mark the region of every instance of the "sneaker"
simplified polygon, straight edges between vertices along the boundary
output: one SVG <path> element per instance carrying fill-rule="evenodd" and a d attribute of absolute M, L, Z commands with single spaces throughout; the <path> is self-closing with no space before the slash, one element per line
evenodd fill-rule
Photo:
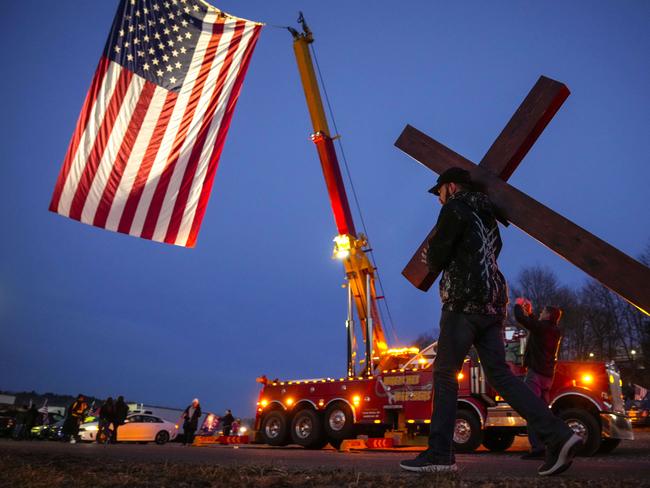
<path fill-rule="evenodd" d="M 540 460 L 545 458 L 545 450 L 541 449 L 543 450 L 535 450 L 525 453 L 527 454 L 522 455 L 520 459 L 527 460 Z"/>
<path fill-rule="evenodd" d="M 400 462 L 400 467 L 405 470 L 415 472 L 457 472 L 457 465 L 454 463 L 435 463 L 429 458 L 426 451 L 421 453 L 414 459 L 405 460 Z"/>
<path fill-rule="evenodd" d="M 546 453 L 546 459 L 544 464 L 538 469 L 538 474 L 542 476 L 554 475 L 564 472 L 571 466 L 572 460 L 578 450 L 582 444 L 582 438 L 573 433 L 568 439 L 554 446 L 548 446 Z"/>

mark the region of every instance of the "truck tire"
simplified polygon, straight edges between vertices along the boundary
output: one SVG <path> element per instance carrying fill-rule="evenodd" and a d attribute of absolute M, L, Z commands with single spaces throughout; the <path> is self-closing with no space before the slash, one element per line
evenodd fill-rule
<path fill-rule="evenodd" d="M 274 446 L 286 446 L 289 442 L 289 431 L 287 417 L 281 410 L 273 410 L 264 415 L 261 424 L 261 432 L 264 443 Z"/>
<path fill-rule="evenodd" d="M 578 455 L 585 456 L 593 456 L 599 450 L 601 443 L 601 429 L 598 420 L 589 412 L 585 410 L 576 408 L 560 411 L 559 416 L 577 435 L 583 438 L 583 447 L 578 451 Z"/>
<path fill-rule="evenodd" d="M 297 412 L 294 416 L 291 427 L 291 435 L 293 442 L 308 449 L 322 449 L 327 443 L 320 416 L 313 410 L 307 408 Z"/>
<path fill-rule="evenodd" d="M 341 441 L 353 437 L 354 427 L 354 420 L 352 411 L 348 405 L 342 402 L 332 403 L 326 410 L 324 417 L 324 429 L 327 437 L 334 446 L 337 441 Z"/>
<path fill-rule="evenodd" d="M 510 448 L 514 442 L 515 437 L 515 433 L 490 429 L 483 432 L 483 446 L 493 452 L 503 452 Z"/>
<path fill-rule="evenodd" d="M 621 439 L 604 438 L 601 442 L 600 449 L 599 447 L 598 453 L 606 454 L 611 452 L 620 444 L 621 440 Z"/>
<path fill-rule="evenodd" d="M 458 409 L 456 416 L 456 421 L 453 438 L 454 447 L 456 452 L 471 452 L 478 448 L 482 442 L 483 434 L 480 421 L 477 415 L 471 411 L 463 409 Z"/>

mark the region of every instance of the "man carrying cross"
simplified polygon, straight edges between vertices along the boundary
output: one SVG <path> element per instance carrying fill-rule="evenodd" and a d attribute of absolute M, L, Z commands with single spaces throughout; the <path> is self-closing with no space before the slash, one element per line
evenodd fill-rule
<path fill-rule="evenodd" d="M 452 447 L 455 422 L 458 386 L 457 375 L 471 346 L 475 345 L 489 382 L 510 405 L 524 418 L 547 446 L 545 463 L 539 468 L 539 475 L 553 475 L 567 470 L 582 440 L 559 419 L 511 371 L 506 362 L 502 331 L 508 299 L 506 282 L 497 265 L 497 260 L 502 244 L 494 212 L 488 197 L 473 185 L 468 171 L 457 167 L 453 167 L 443 172 L 430 192 L 438 196 L 442 207 L 434 233 L 429 240 L 426 258 L 429 271 L 437 275 L 441 270 L 440 295 L 443 303 L 437 352 L 434 364 L 433 411 L 431 419 L 428 449 L 414 459 L 402 461 L 399 465 L 405 470 L 423 472 L 456 471 L 456 465 Z"/>

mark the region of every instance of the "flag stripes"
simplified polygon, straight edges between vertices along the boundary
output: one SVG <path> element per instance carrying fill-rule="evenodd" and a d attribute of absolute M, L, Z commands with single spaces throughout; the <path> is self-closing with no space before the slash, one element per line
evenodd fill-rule
<path fill-rule="evenodd" d="M 112 48 L 117 52 L 141 41 L 124 35 L 124 28 L 138 2 L 122 2 L 126 20 L 117 17 L 105 54 L 101 59 L 82 109 L 52 196 L 50 210 L 73 219 L 102 228 L 171 244 L 193 247 L 205 210 L 224 141 L 247 68 L 261 28 L 260 24 L 228 16 L 213 8 L 203 11 L 195 32 L 191 30 L 193 24 L 186 28 L 187 40 L 195 33 L 187 59 L 187 67 L 182 84 L 153 81 L 145 64 L 133 72 L 122 64 L 123 59 L 107 55 Z M 137 62 L 160 66 L 179 53 L 174 48 L 155 58 Z M 165 66 L 167 71 L 175 69 L 171 62 Z M 171 49 L 161 42 L 159 49 Z"/>

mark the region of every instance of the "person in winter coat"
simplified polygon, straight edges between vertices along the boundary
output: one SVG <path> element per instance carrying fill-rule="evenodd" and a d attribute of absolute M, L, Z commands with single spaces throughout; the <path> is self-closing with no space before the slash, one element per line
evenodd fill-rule
<path fill-rule="evenodd" d="M 553 381 L 556 363 L 562 335 L 559 323 L 562 313 L 561 309 L 554 307 L 548 306 L 543 309 L 538 319 L 533 315 L 531 302 L 523 298 L 517 298 L 514 310 L 515 319 L 518 323 L 529 331 L 523 365 L 527 367 L 527 373 L 524 381 L 534 393 L 548 405 L 550 391 Z M 543 459 L 545 449 L 544 445 L 531 427 L 528 427 L 528 438 L 531 445 L 531 451 L 523 455 L 521 459 Z"/>
<path fill-rule="evenodd" d="M 116 444 L 117 440 L 117 434 L 119 426 L 123 425 L 128 414 L 129 410 L 128 406 L 125 402 L 123 396 L 119 395 L 114 405 L 114 424 L 112 434 L 111 442 Z"/>
<path fill-rule="evenodd" d="M 232 425 L 235 419 L 234 418 L 230 409 L 227 409 L 225 414 L 221 419 L 223 430 L 223 435 L 226 436 L 232 435 L 231 434 Z"/>
<path fill-rule="evenodd" d="M 88 404 L 86 401 L 84 396 L 80 394 L 75 401 L 71 404 L 66 413 L 66 419 L 64 423 L 63 430 L 64 435 L 62 440 L 67 441 L 72 443 L 77 442 L 75 438 L 78 433 L 79 426 L 83 420 L 83 416 L 88 408 Z"/>
<path fill-rule="evenodd" d="M 108 397 L 99 410 L 98 429 L 96 439 L 96 443 L 109 443 L 113 437 L 111 427 L 115 430 L 115 408 L 112 396 Z"/>
<path fill-rule="evenodd" d="M 199 401 L 196 397 L 189 406 L 188 406 L 183 413 L 183 426 L 184 434 L 183 445 L 191 445 L 198 425 L 198 421 L 201 416 L 201 409 Z"/>
<path fill-rule="evenodd" d="M 450 168 L 441 174 L 430 193 L 437 195 L 442 206 L 435 229 L 428 243 L 427 262 L 430 273 L 443 273 L 439 283 L 442 306 L 439 337 L 433 371 L 433 410 L 427 449 L 415 458 L 400 462 L 402 469 L 419 472 L 448 472 L 457 470 L 453 449 L 453 435 L 455 426 L 458 385 L 457 375 L 471 346 L 475 346 L 489 382 L 520 415 L 524 417 L 547 446 L 545 463 L 538 470 L 539 475 L 552 475 L 568 469 L 581 441 L 525 384 L 515 377 L 505 360 L 503 329 L 508 299 L 506 283 L 496 263 L 502 244 L 494 210 L 487 196 L 475 188 L 468 171 L 460 168 Z"/>

